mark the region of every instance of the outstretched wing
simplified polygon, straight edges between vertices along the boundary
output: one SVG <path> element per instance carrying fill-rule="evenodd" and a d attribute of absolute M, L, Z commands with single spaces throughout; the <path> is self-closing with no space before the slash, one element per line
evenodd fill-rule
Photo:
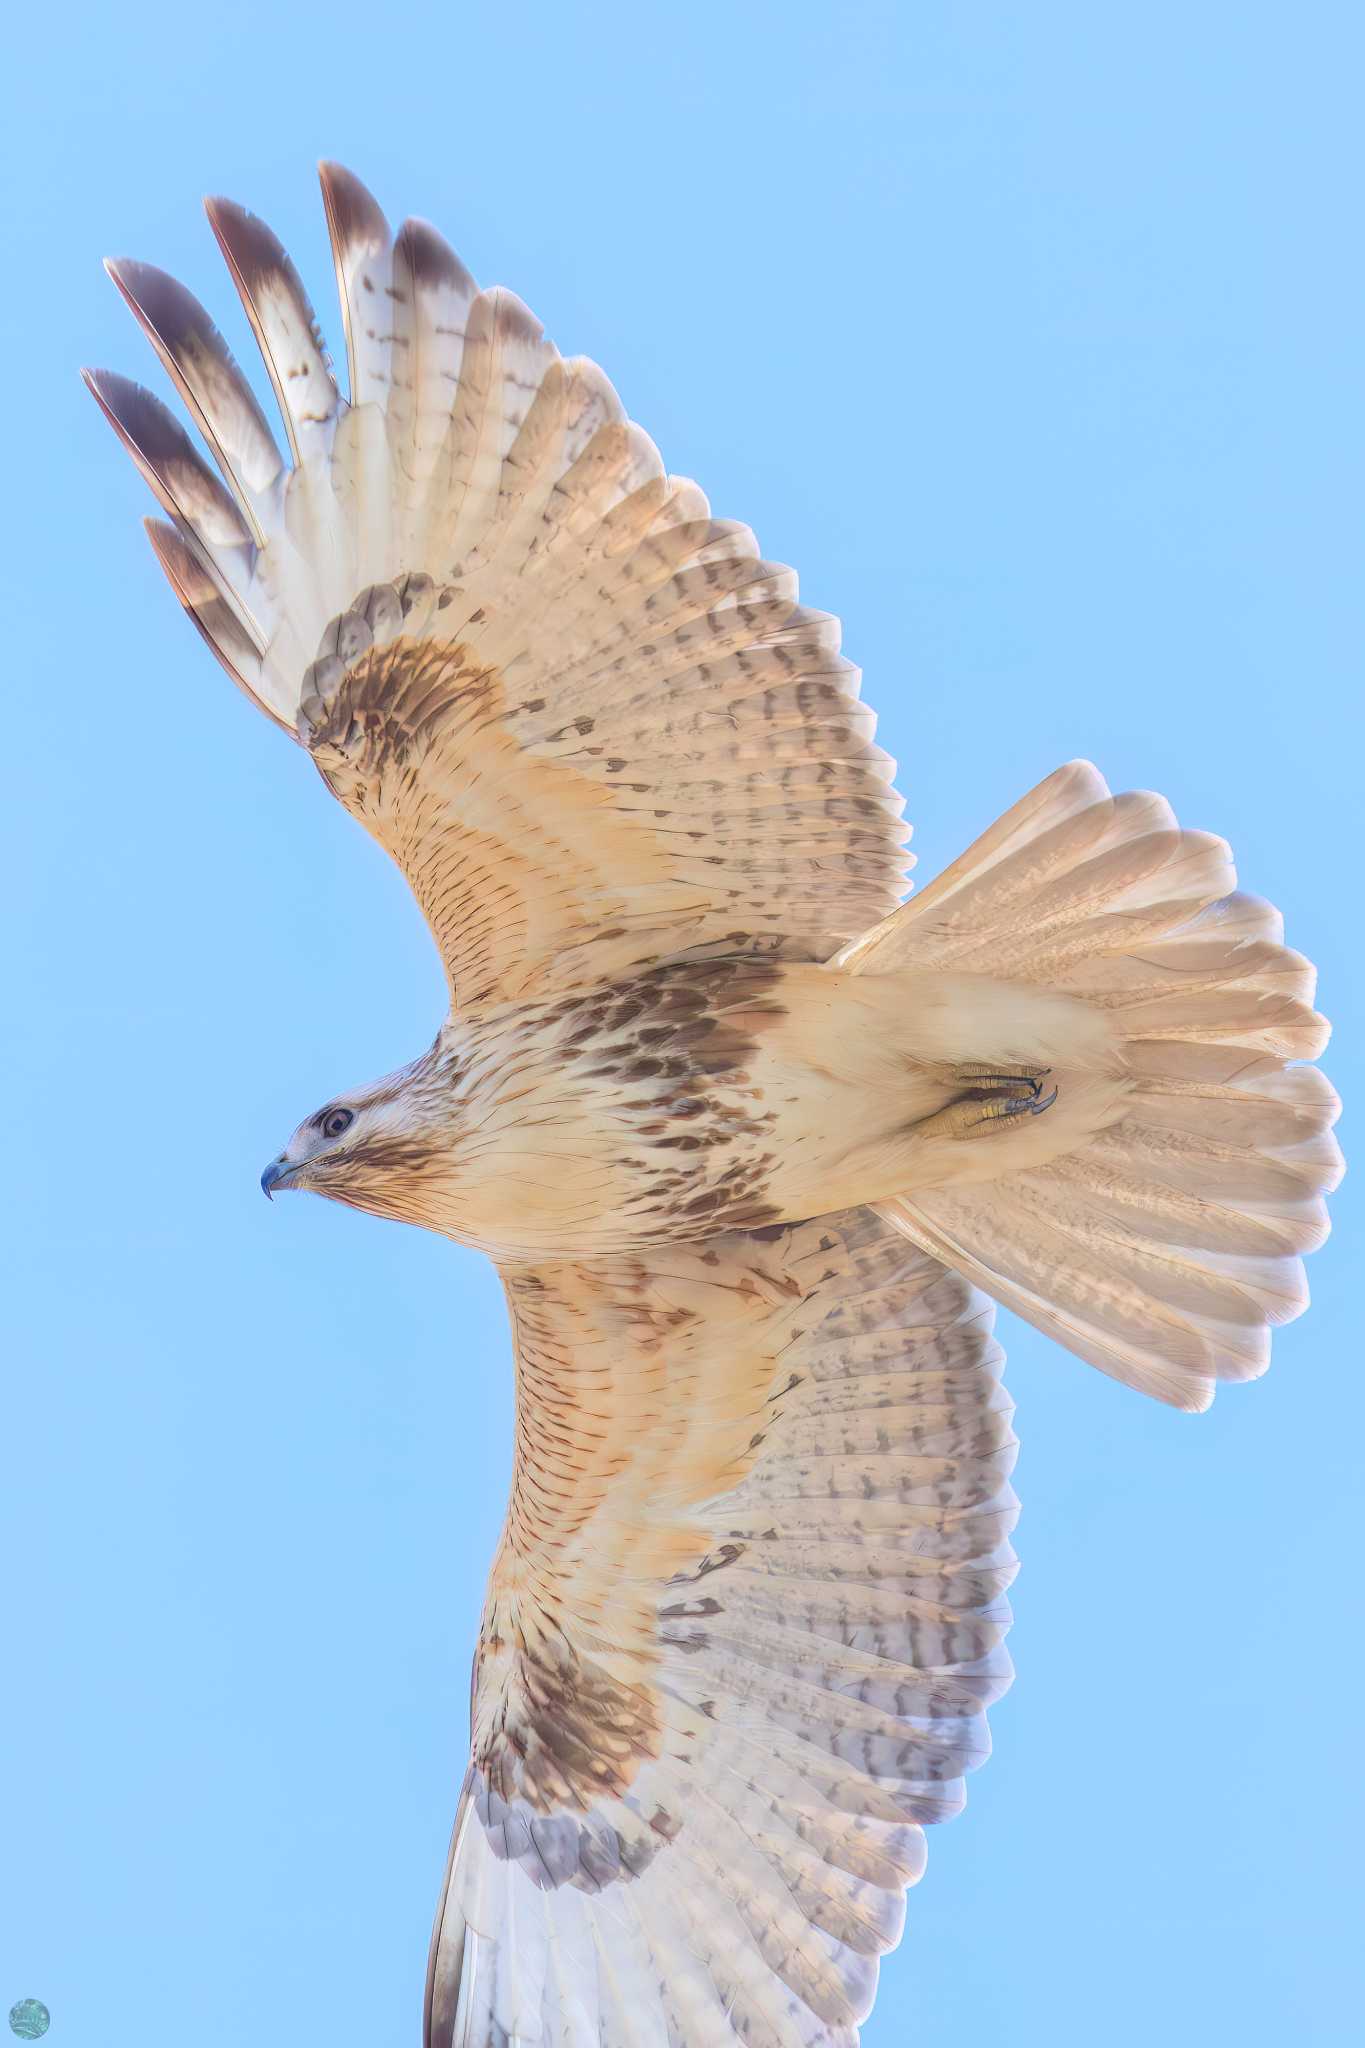
<path fill-rule="evenodd" d="M 472 1755 L 432 1946 L 426 2048 L 733 2048 L 736 2039 L 782 2048 L 854 2043 L 923 1860 L 922 1827 L 960 1808 L 963 1774 L 988 1753 L 983 1707 L 1004 1688 L 1014 1443 L 988 1301 L 865 1210 L 601 1265 L 520 1269 L 506 1276 L 519 1366 L 516 1471 L 508 1520 L 491 1579 L 474 1676 Z"/>
<path fill-rule="evenodd" d="M 821 960 L 895 907 L 907 869 L 900 805 L 832 617 L 800 608 L 793 572 L 762 560 L 748 528 L 714 518 L 696 485 L 672 477 L 594 364 L 561 358 L 518 298 L 479 288 L 428 226 L 409 221 L 394 239 L 372 197 L 345 171 L 322 168 L 345 323 L 351 399 L 342 399 L 296 270 L 264 224 L 223 200 L 208 209 L 264 356 L 288 430 L 288 462 L 209 316 L 181 285 L 141 263 L 109 266 L 216 459 L 221 481 L 154 397 L 109 372 L 89 373 L 91 387 L 172 521 L 149 523 L 154 547 L 182 603 L 239 686 L 311 751 L 331 788 L 403 868 L 433 929 L 455 991 L 466 1002 L 595 981 L 665 955 L 723 944 Z"/>

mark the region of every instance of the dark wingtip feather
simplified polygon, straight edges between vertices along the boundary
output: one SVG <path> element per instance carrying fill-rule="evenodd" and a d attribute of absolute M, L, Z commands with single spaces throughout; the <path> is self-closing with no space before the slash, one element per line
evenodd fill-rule
<path fill-rule="evenodd" d="M 177 528 L 167 522 L 146 515 L 142 523 L 163 570 L 175 586 L 177 594 L 187 604 L 196 600 L 201 583 L 206 591 L 210 588 L 201 564 L 182 539 Z"/>
<path fill-rule="evenodd" d="M 243 293 L 251 294 L 274 274 L 281 273 L 301 292 L 302 288 L 291 260 L 279 240 L 265 223 L 236 202 L 221 196 L 209 196 L 203 203 L 211 227 Z"/>
<path fill-rule="evenodd" d="M 218 335 L 212 321 L 200 302 L 181 283 L 156 267 L 131 258 L 105 259 L 104 268 L 124 299 L 154 341 L 159 340 L 169 348 L 175 348 L 202 334 Z"/>
<path fill-rule="evenodd" d="M 278 473 L 282 462 L 268 422 L 225 341 L 202 304 L 183 284 L 155 266 L 130 259 L 106 259 L 105 269 L 151 343 L 228 474 L 239 468 L 247 485 L 263 489 Z M 231 432 L 225 430 L 225 416 L 231 423 Z"/>
<path fill-rule="evenodd" d="M 414 284 L 450 288 L 468 292 L 471 296 L 478 290 L 473 278 L 450 246 L 431 224 L 419 218 L 409 218 L 402 224 L 397 243 Z"/>
<path fill-rule="evenodd" d="M 340 165 L 324 161 L 318 167 L 343 314 L 352 404 L 361 404 L 373 397 L 382 398 L 389 382 L 388 345 L 393 317 L 388 295 L 392 281 L 389 224 L 378 204 L 359 179 Z"/>
<path fill-rule="evenodd" d="M 247 681 L 247 675 L 259 669 L 259 653 L 177 526 L 149 517 L 142 522 L 159 563 L 186 614 L 234 684 L 277 725 L 297 741 L 298 734 Z"/>
<path fill-rule="evenodd" d="M 198 455 L 183 427 L 155 396 L 131 380 L 108 370 L 88 369 L 82 372 L 84 381 L 151 488 L 168 511 L 189 518 L 209 544 L 248 545 L 251 538 L 236 503 Z"/>
<path fill-rule="evenodd" d="M 181 457 L 198 460 L 189 439 L 167 408 L 148 390 L 118 373 L 101 369 L 83 369 L 82 378 L 112 426 L 137 459 L 158 466 Z"/>
<path fill-rule="evenodd" d="M 135 453 L 154 463 L 194 452 L 186 434 L 167 409 L 151 392 L 118 373 L 101 369 L 82 370 L 83 379 L 108 420 Z"/>
<path fill-rule="evenodd" d="M 207 217 L 232 274 L 276 390 L 295 461 L 300 460 L 300 436 L 334 418 L 341 403 L 324 341 L 298 272 L 281 243 L 265 223 L 231 200 L 212 196 L 204 201 Z"/>
<path fill-rule="evenodd" d="M 131 259 L 105 259 L 105 269 L 139 323 L 173 374 L 197 353 L 209 354 L 229 366 L 239 379 L 240 374 L 226 342 L 201 302 L 180 282 L 157 267 Z M 263 414 L 243 380 L 242 397 L 252 405 L 263 431 L 269 432 Z"/>
<path fill-rule="evenodd" d="M 388 245 L 389 229 L 386 217 L 371 193 L 355 175 L 337 163 L 323 159 L 318 168 L 331 239 L 339 261 L 343 252 L 358 247 L 376 249 Z"/>

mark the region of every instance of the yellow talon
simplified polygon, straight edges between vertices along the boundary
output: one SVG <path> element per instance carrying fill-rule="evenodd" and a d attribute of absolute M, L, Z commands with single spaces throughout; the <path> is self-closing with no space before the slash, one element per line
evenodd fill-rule
<path fill-rule="evenodd" d="M 1057 1099 L 1058 1091 L 1055 1086 L 1044 1096 L 1042 1084 L 1050 1070 L 999 1063 L 961 1063 L 953 1069 L 953 1077 L 969 1091 L 914 1127 L 920 1136 L 964 1138 L 977 1136 L 1004 1127 L 1020 1116 L 1043 1114 Z"/>

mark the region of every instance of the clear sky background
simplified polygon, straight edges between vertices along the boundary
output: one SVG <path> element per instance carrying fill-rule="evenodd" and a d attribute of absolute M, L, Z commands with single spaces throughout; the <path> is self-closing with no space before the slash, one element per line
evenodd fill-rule
<path fill-rule="evenodd" d="M 1053 765 L 1079 753 L 1232 840 L 1244 885 L 1278 901 L 1340 1027 L 1328 1070 L 1359 1089 L 1365 327 L 1361 253 L 1361 12 L 1352 5 L 847 4 L 273 7 L 94 6 L 27 9 L 7 30 L 0 199 L 4 214 L 4 965 L 4 1599 L 0 2006 L 36 1994 L 52 2008 L 51 2048 L 412 2048 L 431 1914 L 464 1754 L 468 1661 L 510 1464 L 510 1354 L 497 1281 L 478 1255 L 308 1198 L 265 1204 L 256 1177 L 304 1112 L 421 1050 L 442 1013 L 443 977 L 405 885 L 286 743 L 234 694 L 179 614 L 138 527 L 151 502 L 76 380 L 80 362 L 110 363 L 166 389 L 98 261 L 129 253 L 177 272 L 210 304 L 245 360 L 248 336 L 197 201 L 221 189 L 263 213 L 291 247 L 339 348 L 314 159 L 351 163 L 390 210 L 437 220 L 481 279 L 513 285 L 567 350 L 596 355 L 668 457 L 801 573 L 808 601 L 840 613 L 900 772 L 926 878 Z M 1278 1338 L 1272 1374 L 1193 1420 L 1145 1404 L 1002 1317 L 1022 1440 L 1015 1683 L 964 1817 L 937 1835 L 866 2048 L 1132 2048 L 1349 2042 L 1360 2027 L 1361 1366 L 1349 1181 L 1307 1318 Z"/>

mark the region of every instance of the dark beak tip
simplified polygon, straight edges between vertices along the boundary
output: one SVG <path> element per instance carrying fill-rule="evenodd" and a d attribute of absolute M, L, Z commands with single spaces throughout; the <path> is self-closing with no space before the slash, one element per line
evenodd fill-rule
<path fill-rule="evenodd" d="M 261 1175 L 260 1186 L 267 1198 L 273 1199 L 273 1191 L 286 1170 L 282 1162 L 277 1159 L 269 1164 Z"/>

